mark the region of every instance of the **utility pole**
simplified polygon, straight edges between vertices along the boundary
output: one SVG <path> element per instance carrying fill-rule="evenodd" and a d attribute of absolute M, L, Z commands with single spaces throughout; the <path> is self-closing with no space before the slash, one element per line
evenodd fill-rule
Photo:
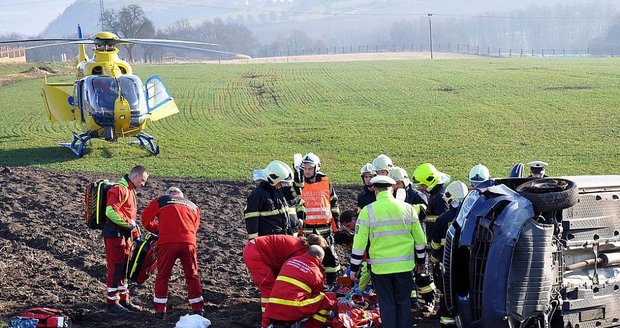
<path fill-rule="evenodd" d="M 101 30 L 105 30 L 103 18 L 104 12 L 104 5 L 103 0 L 100 0 L 100 24 Z"/>
<path fill-rule="evenodd" d="M 430 50 L 430 54 L 432 60 L 433 58 L 433 49 L 432 32 L 432 13 L 430 13 L 428 14 L 429 22 L 429 36 Z"/>

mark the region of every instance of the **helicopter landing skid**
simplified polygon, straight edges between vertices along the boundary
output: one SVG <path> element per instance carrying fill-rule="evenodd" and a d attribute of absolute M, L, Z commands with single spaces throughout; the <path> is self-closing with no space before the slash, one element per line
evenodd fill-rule
<path fill-rule="evenodd" d="M 63 147 L 69 148 L 77 157 L 83 157 L 85 144 L 93 137 L 92 132 L 88 131 L 80 134 L 79 135 L 73 132 L 73 141 L 70 143 L 60 143 L 59 145 Z"/>
<path fill-rule="evenodd" d="M 155 138 L 144 132 L 141 132 L 134 136 L 139 140 L 137 141 L 130 142 L 133 144 L 137 144 L 141 147 L 145 149 L 154 155 L 158 155 L 160 151 L 160 150 L 159 146 L 154 143 Z"/>

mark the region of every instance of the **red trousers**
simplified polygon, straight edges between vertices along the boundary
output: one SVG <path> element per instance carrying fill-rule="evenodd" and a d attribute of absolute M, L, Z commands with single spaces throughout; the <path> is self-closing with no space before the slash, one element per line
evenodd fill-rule
<path fill-rule="evenodd" d="M 261 256 L 255 243 L 248 243 L 245 248 L 243 254 L 243 259 L 254 282 L 259 289 L 261 300 L 261 312 L 265 312 L 265 307 L 269 299 L 277 274 L 273 269 L 266 265 Z M 268 319 L 263 316 L 261 322 L 264 325 L 269 323 Z M 281 268 L 277 268 L 278 272 Z"/>
<path fill-rule="evenodd" d="M 130 249 L 132 244 L 131 239 L 119 238 L 104 238 L 104 242 L 106 255 L 107 275 L 107 279 L 106 283 L 107 287 L 107 297 L 106 304 L 112 304 L 117 303 L 120 301 L 125 301 L 129 299 L 129 291 L 125 279 L 125 267 L 128 260 Z"/>
<path fill-rule="evenodd" d="M 193 312 L 199 312 L 203 310 L 204 302 L 200 279 L 198 274 L 197 255 L 196 246 L 191 244 L 183 243 L 178 243 L 158 245 L 157 262 L 157 275 L 155 283 L 155 290 L 154 303 L 156 312 L 166 312 L 166 306 L 168 295 L 168 285 L 172 270 L 177 259 L 180 259 L 188 289 L 188 300 L 191 306 Z"/>

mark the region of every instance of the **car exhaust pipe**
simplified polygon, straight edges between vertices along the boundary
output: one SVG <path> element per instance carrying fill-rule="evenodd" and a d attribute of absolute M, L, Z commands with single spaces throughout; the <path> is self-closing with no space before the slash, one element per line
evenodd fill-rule
<path fill-rule="evenodd" d="M 613 253 L 601 254 L 596 258 L 594 258 L 574 263 L 566 266 L 566 269 L 570 270 L 574 270 L 588 267 L 596 265 L 599 267 L 603 267 L 616 265 L 620 264 L 620 252 Z"/>

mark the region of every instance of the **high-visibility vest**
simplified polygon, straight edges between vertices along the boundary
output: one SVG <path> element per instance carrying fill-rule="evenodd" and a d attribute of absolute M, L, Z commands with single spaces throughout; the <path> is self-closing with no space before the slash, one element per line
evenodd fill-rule
<path fill-rule="evenodd" d="M 305 225 L 310 226 L 326 225 L 331 223 L 332 219 L 330 189 L 329 179 L 324 176 L 319 182 L 311 183 L 306 183 L 302 192 L 301 198 L 303 199 L 306 210 L 306 216 Z"/>

